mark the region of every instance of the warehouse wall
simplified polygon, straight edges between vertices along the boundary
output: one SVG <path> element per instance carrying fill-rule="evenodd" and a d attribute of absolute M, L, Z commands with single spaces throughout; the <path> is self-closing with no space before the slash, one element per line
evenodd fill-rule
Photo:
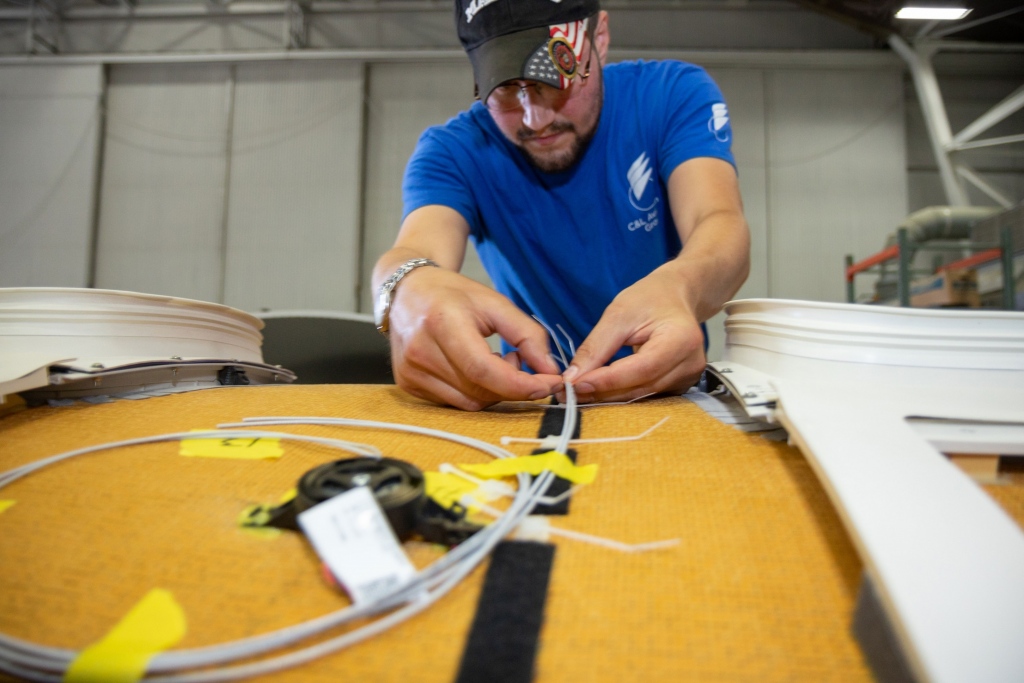
<path fill-rule="evenodd" d="M 85 286 L 89 277 L 97 154 L 100 137 L 102 73 L 100 66 L 71 66 L 51 69 L 16 67 L 0 68 L 0 287 L 21 286 Z"/>
<path fill-rule="evenodd" d="M 367 284 L 373 262 L 393 241 L 401 214 L 400 182 L 404 164 L 424 126 L 442 122 L 471 102 L 471 71 L 464 61 L 371 63 L 339 60 L 229 64 L 3 66 L 0 73 L 0 285 L 94 286 L 149 291 L 223 302 L 250 310 L 300 308 L 369 311 L 371 299 Z M 742 53 L 709 56 L 705 63 L 726 94 L 735 131 L 734 149 L 753 242 L 752 274 L 739 295 L 842 301 L 841 261 L 846 252 L 862 257 L 878 250 L 893 227 L 909 210 L 944 202 L 915 95 L 895 60 L 829 56 L 776 63 Z M 965 56 L 941 78 L 955 130 L 1019 86 L 1018 68 Z M 1024 196 L 1024 159 L 1016 148 L 973 151 L 970 161 L 1011 196 Z M 987 134 L 1010 134 L 1024 127 L 1020 113 Z M 486 282 L 478 260 L 470 253 L 464 272 Z M 718 317 L 712 324 L 713 357 L 723 340 Z M 867 292 L 871 281 L 862 277 L 858 288 Z"/>
<path fill-rule="evenodd" d="M 110 70 L 95 283 L 98 287 L 156 292 L 227 303 L 244 309 L 297 308 L 355 310 L 358 263 L 363 76 L 361 64 L 307 63 L 118 66 Z"/>
<path fill-rule="evenodd" d="M 370 310 L 370 293 L 365 286 L 375 259 L 394 240 L 401 211 L 400 181 L 404 165 L 423 127 L 443 121 L 471 102 L 471 71 L 462 62 L 362 64 L 348 61 L 174 65 L 119 65 L 109 66 L 94 259 L 89 248 L 93 176 L 76 177 L 77 209 L 71 222 L 49 218 L 49 231 L 68 225 L 64 252 L 78 259 L 74 278 L 62 266 L 59 277 L 5 267 L 4 284 L 85 284 L 92 265 L 94 286 L 169 294 L 223 302 L 250 310 L 293 308 Z M 771 68 L 720 60 L 708 66 L 729 101 L 742 189 L 753 237 L 753 267 L 741 295 L 842 300 L 842 255 L 875 251 L 907 210 L 902 77 L 895 61 L 808 66 L 813 60 Z M 80 142 L 84 120 L 73 133 L 54 136 L 26 120 L 25 125 L 54 160 L 69 158 Z M 3 251 L 13 264 L 36 247 L 4 239 Z M 68 67 L 35 67 L 34 75 L 60 83 Z M 30 183 L 37 193 L 55 186 L 55 171 Z M 15 157 L 3 155 L 0 165 L 11 175 L 24 170 Z M 26 207 L 3 215 L 23 216 L 32 205 L 27 194 L 7 200 Z M 473 254 L 465 266 L 469 275 L 487 279 Z M 94 129 L 98 88 L 93 88 L 91 102 Z M 717 349 L 722 337 L 716 327 L 712 337 Z"/>

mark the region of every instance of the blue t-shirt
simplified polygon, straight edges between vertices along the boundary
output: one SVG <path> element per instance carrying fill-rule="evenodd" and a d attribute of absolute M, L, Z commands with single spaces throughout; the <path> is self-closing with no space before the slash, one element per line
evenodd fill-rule
<path fill-rule="evenodd" d="M 551 174 L 535 169 L 497 127 L 481 102 L 444 124 L 424 131 L 406 169 L 403 186 L 404 216 L 425 205 L 445 205 L 459 212 L 469 224 L 471 238 L 496 289 L 529 314 L 535 315 L 553 328 L 559 323 L 578 346 L 594 327 L 615 295 L 679 254 L 681 243 L 668 206 L 667 181 L 674 168 L 695 157 L 714 157 L 733 163 L 728 115 L 720 90 L 702 68 L 677 61 L 645 62 L 616 63 L 604 67 L 604 100 L 597 130 L 585 153 L 569 171 Z M 625 348 L 616 357 L 630 353 Z"/>

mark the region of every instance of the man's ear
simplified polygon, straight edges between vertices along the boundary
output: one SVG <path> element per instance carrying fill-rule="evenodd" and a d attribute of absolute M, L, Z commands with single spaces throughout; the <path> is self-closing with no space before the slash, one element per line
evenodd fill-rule
<path fill-rule="evenodd" d="M 608 17 L 608 12 L 603 10 L 598 13 L 597 21 L 597 25 L 594 32 L 594 47 L 596 47 L 598 53 L 600 64 L 604 65 L 606 63 L 607 53 L 610 41 Z"/>

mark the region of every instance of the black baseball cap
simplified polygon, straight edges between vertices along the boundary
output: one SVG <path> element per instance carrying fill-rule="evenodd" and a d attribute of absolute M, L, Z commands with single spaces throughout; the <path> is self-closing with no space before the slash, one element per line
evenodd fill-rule
<path fill-rule="evenodd" d="M 578 69 L 584 34 L 593 34 L 593 21 L 582 23 L 600 11 L 599 0 L 455 0 L 456 21 L 459 38 L 473 66 L 475 82 L 479 97 L 484 101 L 496 86 L 506 81 L 517 79 L 536 80 L 560 89 L 566 88 Z"/>

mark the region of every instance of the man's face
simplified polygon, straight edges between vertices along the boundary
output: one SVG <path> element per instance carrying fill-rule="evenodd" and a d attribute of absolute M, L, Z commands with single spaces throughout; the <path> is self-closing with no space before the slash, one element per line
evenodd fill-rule
<path fill-rule="evenodd" d="M 578 74 L 564 97 L 543 97 L 543 84 L 540 93 L 531 81 L 511 81 L 510 85 L 525 86 L 520 97 L 520 106 L 509 111 L 490 110 L 492 119 L 509 141 L 516 145 L 536 168 L 551 173 L 568 170 L 578 161 L 596 131 L 603 101 L 603 85 L 600 64 L 596 52 L 588 45 L 583 49 L 594 54 L 589 77 L 585 80 Z"/>

